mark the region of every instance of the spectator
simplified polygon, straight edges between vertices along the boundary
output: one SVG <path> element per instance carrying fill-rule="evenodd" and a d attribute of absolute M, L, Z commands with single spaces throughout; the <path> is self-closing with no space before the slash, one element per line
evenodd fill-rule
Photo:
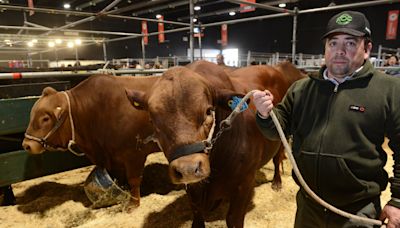
<path fill-rule="evenodd" d="M 224 56 L 222 54 L 218 54 L 216 57 L 217 63 L 217 65 L 224 66 L 225 66 L 224 60 Z"/>
<path fill-rule="evenodd" d="M 400 67 L 398 59 L 399 58 L 395 55 L 391 55 L 387 60 L 388 65 L 387 66 L 391 68 L 385 70 L 385 73 L 396 77 L 400 77 Z"/>

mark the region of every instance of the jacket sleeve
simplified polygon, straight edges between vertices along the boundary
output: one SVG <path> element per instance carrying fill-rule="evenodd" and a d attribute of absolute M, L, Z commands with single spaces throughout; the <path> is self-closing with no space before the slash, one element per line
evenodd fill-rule
<path fill-rule="evenodd" d="M 288 90 L 281 102 L 274 107 L 272 111 L 275 113 L 286 136 L 290 135 L 290 126 L 294 100 L 294 91 L 296 87 L 297 83 L 295 82 Z M 256 122 L 259 129 L 265 137 L 271 140 L 280 140 L 278 132 L 275 126 L 271 117 L 264 119 L 260 117 L 257 112 L 256 117 Z"/>
<path fill-rule="evenodd" d="M 400 88 L 400 83 L 396 83 L 394 91 L 392 93 L 390 105 L 390 114 L 386 126 L 388 127 L 387 132 L 387 136 L 389 139 L 389 146 L 393 153 L 393 158 L 394 162 L 393 169 L 393 177 L 390 178 L 392 199 L 387 203 L 400 209 L 400 110 L 400 91 L 399 86 Z"/>

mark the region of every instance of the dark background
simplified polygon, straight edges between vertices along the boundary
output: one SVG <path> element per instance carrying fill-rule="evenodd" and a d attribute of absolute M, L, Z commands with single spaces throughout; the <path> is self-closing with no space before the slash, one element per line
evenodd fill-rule
<path fill-rule="evenodd" d="M 282 17 L 232 24 L 228 25 L 228 48 L 238 48 L 243 55 L 249 51 L 291 53 L 292 47 L 291 41 L 292 37 L 293 16 Z M 323 46 L 320 38 L 325 31 L 325 26 L 330 17 L 343 10 L 330 11 L 302 14 L 298 15 L 297 40 L 297 53 L 312 54 L 323 54 Z M 378 45 L 391 48 L 400 48 L 400 39 L 392 40 L 385 40 L 388 10 L 400 9 L 400 3 L 396 3 L 365 7 L 359 7 L 351 9 L 365 13 L 371 24 L 373 43 L 374 43 L 373 52 L 378 52 Z M 157 36 L 149 36 L 149 43 L 146 47 L 146 58 L 173 56 L 185 56 L 190 43 L 182 38 L 189 36 L 188 31 L 165 34 L 166 42 L 162 44 L 158 43 Z M 129 32 L 134 33 L 141 33 L 140 21 L 108 18 L 104 17 L 72 28 L 73 29 L 86 29 Z M 199 5 L 204 4 L 200 13 L 200 21 L 204 24 L 214 22 L 277 13 L 263 9 L 258 9 L 254 12 L 239 14 L 233 17 L 223 15 L 206 17 L 201 17 L 201 13 L 228 8 L 237 7 L 237 4 L 220 1 L 220 5 L 215 3 L 218 1 L 200 1 Z M 107 43 L 107 59 L 118 58 L 142 58 L 141 45 L 141 38 L 135 38 L 129 40 Z M 28 16 L 28 21 L 50 27 L 62 26 L 67 22 L 79 20 L 84 17 L 36 13 L 32 16 Z M 201 47 L 211 49 L 223 49 L 218 42 L 220 38 L 220 26 L 205 28 Z M 165 20 L 188 22 L 189 5 L 187 4 L 179 8 L 162 11 Z M 0 13 L 0 25 L 23 25 L 23 12 L 7 10 Z M 103 59 L 103 46 L 99 44 L 79 48 L 79 59 Z M 310 0 L 306 1 L 299 1 L 293 4 L 288 4 L 289 9 L 297 6 L 300 10 L 327 6 L 331 1 L 321 1 Z M 112 1 L 106 1 L 101 5 L 83 10 L 90 12 L 98 12 Z M 74 52 L 69 50 L 59 52 L 59 58 L 73 58 Z M 37 1 L 35 7 L 51 7 L 49 1 Z M 149 32 L 157 32 L 157 24 L 153 22 L 148 22 Z M 156 12 L 150 12 L 137 16 L 155 19 Z M 334 1 L 338 5 L 364 1 Z M 164 24 L 166 30 L 182 27 L 176 25 Z M 54 59 L 54 53 L 43 54 L 42 58 Z M 17 54 L 12 55 L 2 54 L 1 59 L 18 56 Z M 16 30 L 0 30 L 0 33 L 15 33 Z M 10 3 L 19 2 L 21 6 L 27 5 L 25 1 L 10 1 Z M 82 34 L 87 37 L 95 39 L 98 35 Z M 196 38 L 193 46 L 198 49 L 198 43 Z M 35 34 L 35 31 L 27 31 L 26 34 Z M 132 12 L 128 12 L 124 15 L 132 16 Z M 400 28 L 396 37 L 400 37 Z M 32 59 L 39 59 L 38 54 Z"/>

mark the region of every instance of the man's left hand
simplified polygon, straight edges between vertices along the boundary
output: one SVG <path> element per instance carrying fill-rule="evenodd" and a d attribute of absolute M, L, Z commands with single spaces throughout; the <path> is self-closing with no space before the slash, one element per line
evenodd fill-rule
<path fill-rule="evenodd" d="M 400 228 L 400 208 L 395 207 L 388 204 L 386 204 L 382 211 L 379 219 L 384 222 L 387 218 L 388 219 L 387 228 Z"/>

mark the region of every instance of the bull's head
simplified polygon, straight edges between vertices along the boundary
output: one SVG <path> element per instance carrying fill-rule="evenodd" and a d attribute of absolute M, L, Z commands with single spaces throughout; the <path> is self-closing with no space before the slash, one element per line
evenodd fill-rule
<path fill-rule="evenodd" d="M 30 115 L 30 120 L 22 145 L 26 151 L 32 154 L 39 154 L 54 147 L 65 147 L 68 142 L 67 138 L 60 136 L 66 134 L 66 130 L 61 128 L 67 117 L 68 113 L 66 99 L 64 95 L 50 87 L 46 87 L 43 91 L 41 96 L 32 107 Z"/>
<path fill-rule="evenodd" d="M 152 122 L 155 128 L 155 137 L 169 162 L 169 173 L 173 183 L 180 184 L 186 184 L 198 182 L 206 178 L 210 175 L 210 163 L 207 149 L 203 142 L 218 131 L 218 123 L 220 117 L 215 114 L 217 110 L 221 106 L 228 108 L 228 100 L 230 97 L 226 91 L 222 92 L 213 88 L 201 76 L 186 68 L 181 67 L 177 67 L 169 70 L 154 84 L 153 88 L 146 93 L 135 90 L 127 90 L 126 93 L 131 103 L 135 108 L 148 111 Z"/>

